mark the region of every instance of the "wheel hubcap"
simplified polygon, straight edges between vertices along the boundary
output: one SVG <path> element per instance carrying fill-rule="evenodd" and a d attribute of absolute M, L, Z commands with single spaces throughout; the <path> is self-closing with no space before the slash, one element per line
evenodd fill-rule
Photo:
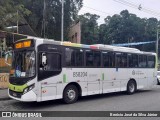
<path fill-rule="evenodd" d="M 130 92 L 134 92 L 135 88 L 134 84 L 132 83 L 129 87 Z"/>
<path fill-rule="evenodd" d="M 70 89 L 69 91 L 68 89 L 67 95 L 70 100 L 74 100 L 76 96 L 76 94 L 74 90 Z"/>

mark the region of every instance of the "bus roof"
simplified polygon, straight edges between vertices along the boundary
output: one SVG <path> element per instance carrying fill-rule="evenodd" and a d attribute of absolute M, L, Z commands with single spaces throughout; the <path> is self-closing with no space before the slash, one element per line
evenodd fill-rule
<path fill-rule="evenodd" d="M 125 52 L 134 53 L 145 54 L 156 55 L 156 53 L 150 52 L 146 52 L 138 50 L 140 49 L 126 47 L 112 46 L 113 45 L 98 44 L 89 45 L 74 43 L 69 42 L 63 41 L 65 42 L 57 41 L 56 41 L 52 39 L 47 39 L 35 37 L 28 37 L 28 39 L 32 39 L 39 40 L 43 41 L 43 43 L 51 44 L 60 45 L 74 47 L 85 48 L 94 49 L 107 50 L 112 51 Z"/>

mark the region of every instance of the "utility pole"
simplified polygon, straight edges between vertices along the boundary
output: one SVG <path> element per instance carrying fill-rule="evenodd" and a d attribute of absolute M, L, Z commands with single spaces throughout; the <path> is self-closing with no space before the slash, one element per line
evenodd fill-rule
<path fill-rule="evenodd" d="M 158 56 L 159 51 L 158 53 L 159 45 L 158 47 L 159 41 L 159 24 L 157 27 L 157 35 L 156 48 L 156 52 L 158 60 L 159 60 L 159 54 Z"/>
<path fill-rule="evenodd" d="M 64 0 L 62 0 L 62 11 L 61 24 L 61 40 L 63 43 L 64 39 L 63 41 L 64 35 Z"/>
<path fill-rule="evenodd" d="M 46 23 L 45 19 L 46 15 L 46 0 L 44 0 L 44 4 L 43 15 L 43 31 L 44 39 L 46 36 L 45 35 Z"/>
<path fill-rule="evenodd" d="M 18 18 L 19 14 L 18 9 L 17 11 L 17 33 L 19 33 L 19 16 Z"/>

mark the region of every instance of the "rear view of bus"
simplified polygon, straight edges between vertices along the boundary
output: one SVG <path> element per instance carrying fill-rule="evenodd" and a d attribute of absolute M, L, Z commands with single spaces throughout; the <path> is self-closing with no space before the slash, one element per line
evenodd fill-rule
<path fill-rule="evenodd" d="M 35 92 L 31 91 L 35 88 L 36 68 L 36 62 L 35 41 L 31 39 L 26 39 L 28 40 L 21 40 L 15 43 L 14 46 L 12 63 L 12 67 L 10 72 L 9 87 L 9 96 L 12 98 L 23 101 L 36 101 L 36 96 Z"/>

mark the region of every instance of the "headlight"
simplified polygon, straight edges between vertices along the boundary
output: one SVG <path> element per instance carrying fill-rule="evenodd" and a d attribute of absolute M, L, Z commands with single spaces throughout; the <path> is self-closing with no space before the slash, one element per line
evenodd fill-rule
<path fill-rule="evenodd" d="M 24 94 L 28 92 L 34 88 L 35 86 L 35 84 L 33 84 L 28 87 L 24 89 L 23 94 Z"/>
<path fill-rule="evenodd" d="M 27 93 L 28 92 L 28 88 L 29 87 L 25 88 L 23 94 Z"/>

